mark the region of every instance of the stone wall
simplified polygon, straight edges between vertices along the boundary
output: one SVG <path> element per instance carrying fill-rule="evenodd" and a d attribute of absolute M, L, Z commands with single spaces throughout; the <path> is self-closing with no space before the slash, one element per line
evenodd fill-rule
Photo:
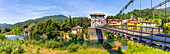
<path fill-rule="evenodd" d="M 103 31 L 102 30 L 90 27 L 88 29 L 89 35 L 89 39 L 92 40 L 105 39 L 107 39 L 106 36 L 105 36 Z"/>

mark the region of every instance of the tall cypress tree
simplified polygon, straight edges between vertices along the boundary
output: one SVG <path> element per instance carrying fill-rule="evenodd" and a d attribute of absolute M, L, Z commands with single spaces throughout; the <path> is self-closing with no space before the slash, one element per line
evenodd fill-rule
<path fill-rule="evenodd" d="M 73 26 L 71 16 L 69 16 L 69 24 L 72 29 Z"/>

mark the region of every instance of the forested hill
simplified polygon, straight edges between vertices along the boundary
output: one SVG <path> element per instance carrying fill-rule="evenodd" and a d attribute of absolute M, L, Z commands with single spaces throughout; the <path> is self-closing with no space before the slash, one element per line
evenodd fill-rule
<path fill-rule="evenodd" d="M 49 16 L 45 16 L 41 18 L 33 19 L 28 20 L 23 22 L 19 22 L 13 25 L 8 25 L 4 27 L 14 27 L 16 25 L 21 26 L 25 24 L 29 24 L 28 25 L 32 23 L 38 24 L 36 23 L 41 22 L 43 22 L 47 20 L 47 19 L 51 19 L 59 22 L 60 23 L 63 19 L 67 19 L 69 18 L 65 16 L 60 14 L 61 15 L 55 15 Z"/>
<path fill-rule="evenodd" d="M 155 9 L 152 13 L 154 16 L 151 16 L 150 12 L 151 13 L 151 10 L 148 8 L 143 10 L 134 9 L 134 11 L 132 12 L 125 13 L 127 14 L 124 13 L 120 15 L 119 16 L 120 19 L 129 19 L 131 14 L 132 13 L 134 14 L 134 17 L 140 17 L 140 11 L 141 13 L 141 17 L 144 19 L 148 19 L 152 17 L 153 18 L 160 18 L 158 19 L 164 18 L 165 14 L 165 9 L 163 8 L 159 9 Z M 170 7 L 166 8 L 166 11 L 167 17 L 170 17 Z"/>

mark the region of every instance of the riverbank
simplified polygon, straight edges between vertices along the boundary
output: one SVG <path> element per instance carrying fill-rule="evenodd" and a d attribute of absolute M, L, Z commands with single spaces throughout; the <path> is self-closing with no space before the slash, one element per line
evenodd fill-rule
<path fill-rule="evenodd" d="M 67 50 L 63 50 L 51 49 L 46 48 L 38 46 L 31 45 L 27 45 L 26 47 L 26 45 L 22 45 L 22 47 L 23 47 L 26 52 L 27 50 L 27 53 L 40 54 L 108 54 L 110 53 L 106 50 L 104 50 L 92 48 L 80 49 L 79 51 L 75 52 L 68 52 Z"/>

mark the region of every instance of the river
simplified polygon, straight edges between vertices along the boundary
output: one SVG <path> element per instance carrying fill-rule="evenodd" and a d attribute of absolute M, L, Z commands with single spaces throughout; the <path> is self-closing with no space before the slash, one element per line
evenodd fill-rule
<path fill-rule="evenodd" d="M 93 48 L 101 49 L 105 50 L 105 49 L 104 45 L 109 44 L 107 45 L 113 46 L 115 41 L 116 42 L 117 42 L 121 43 L 121 47 L 123 48 L 123 50 L 127 49 L 126 45 L 127 47 L 127 41 L 129 41 L 123 38 L 114 38 L 112 39 L 102 40 L 98 40 L 84 41 L 71 40 L 65 39 L 55 39 L 56 42 L 61 42 L 65 45 L 63 46 L 67 46 L 71 44 L 72 43 L 78 44 L 76 43 L 78 43 L 82 45 L 85 43 L 86 43 L 88 47 Z M 23 36 L 15 35 L 6 35 L 6 38 L 14 40 L 17 38 L 21 39 L 19 40 L 24 40 L 24 37 Z M 39 40 L 43 38 L 39 38 L 35 37 L 33 39 Z M 42 39 L 45 40 L 51 40 L 49 39 Z"/>

